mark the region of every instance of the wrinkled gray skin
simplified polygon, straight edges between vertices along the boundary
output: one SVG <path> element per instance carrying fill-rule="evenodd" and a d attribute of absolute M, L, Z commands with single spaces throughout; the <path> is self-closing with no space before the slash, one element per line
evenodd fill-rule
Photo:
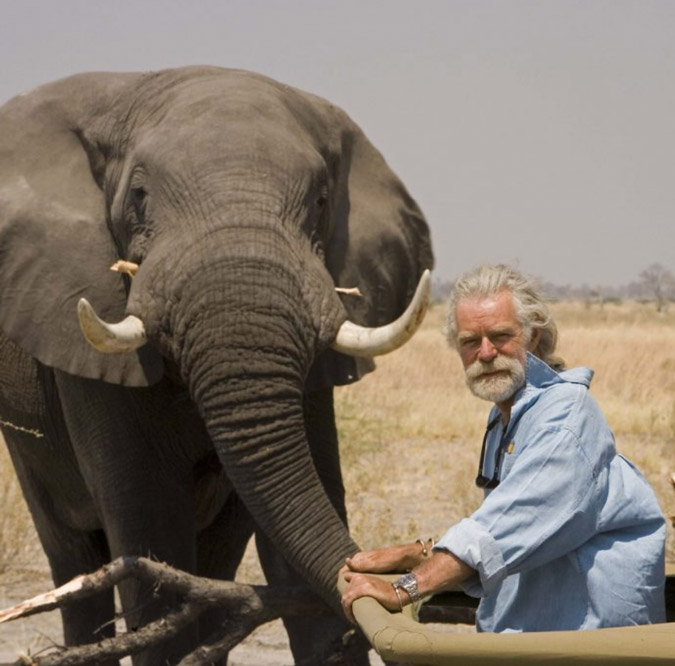
<path fill-rule="evenodd" d="M 344 113 L 325 101 L 248 72 L 200 67 L 141 74 L 87 73 L 46 85 L 10 101 L 0 109 L 0 410 L 4 434 L 57 585 L 123 554 L 143 554 L 205 576 L 231 578 L 254 529 L 266 574 L 272 583 L 293 584 L 299 576 L 337 610 L 336 574 L 345 557 L 357 549 L 347 530 L 333 410 L 333 386 L 357 379 L 369 366 L 327 348 L 346 317 L 368 327 L 390 322 L 404 310 L 423 270 L 432 264 L 427 226 L 415 203 L 363 134 Z M 105 355 L 90 348 L 79 331 L 75 303 L 83 296 L 110 322 L 132 313 L 144 321 L 150 342 L 133 354 Z M 86 642 L 110 634 L 111 627 L 92 633 L 112 617 L 113 599 L 110 594 L 63 612 L 67 644 Z M 336 618 L 287 622 L 296 660 L 344 625 Z M 148 602 L 147 588 L 129 583 L 121 591 L 130 626 L 146 622 L 163 611 L 162 601 Z M 194 630 L 134 664 L 174 663 L 198 639 Z M 108 269 L 119 257 L 141 264 L 133 280 Z M 334 286 L 359 287 L 363 297 L 335 295 Z"/>

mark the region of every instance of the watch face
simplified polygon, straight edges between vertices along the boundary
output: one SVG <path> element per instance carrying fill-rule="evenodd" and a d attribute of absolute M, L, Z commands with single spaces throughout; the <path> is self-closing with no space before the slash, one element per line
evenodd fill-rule
<path fill-rule="evenodd" d="M 413 573 L 409 573 L 402 576 L 395 582 L 395 586 L 404 589 L 408 594 L 412 602 L 419 601 L 420 597 L 418 590 L 417 579 Z"/>

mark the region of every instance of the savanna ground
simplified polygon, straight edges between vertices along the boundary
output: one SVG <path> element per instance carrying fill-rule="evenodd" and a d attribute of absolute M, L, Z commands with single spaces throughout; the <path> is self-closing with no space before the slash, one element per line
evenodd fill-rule
<path fill-rule="evenodd" d="M 436 305 L 430 311 L 421 330 L 404 349 L 378 360 L 378 370 L 357 384 L 337 389 L 337 411 L 351 531 L 363 549 L 422 537 L 437 536 L 478 505 L 482 496 L 473 484 L 488 405 L 471 396 L 465 386 L 460 362 L 441 334 L 445 308 Z M 561 334 L 559 351 L 569 366 L 589 365 L 597 372 L 591 388 L 615 433 L 618 450 L 639 466 L 654 488 L 666 517 L 675 514 L 675 494 L 668 478 L 675 469 L 675 311 L 658 315 L 652 305 L 633 303 L 594 305 L 565 301 L 552 306 Z M 48 572 L 3 447 L 0 453 L 0 608 L 50 587 Z M 53 613 L 44 619 L 16 622 L 0 629 L 0 663 L 60 641 L 58 613 Z M 235 666 L 271 664 L 280 666 L 293 663 L 279 621 L 260 628 L 234 651 L 229 662 Z M 249 549 L 238 577 L 241 581 L 262 582 L 253 547 Z M 667 558 L 675 561 L 675 534 L 669 523 Z"/>

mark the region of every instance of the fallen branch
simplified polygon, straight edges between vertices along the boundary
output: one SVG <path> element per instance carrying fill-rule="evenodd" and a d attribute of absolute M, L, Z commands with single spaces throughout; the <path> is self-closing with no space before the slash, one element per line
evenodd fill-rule
<path fill-rule="evenodd" d="M 167 640 L 196 620 L 203 611 L 214 606 L 227 612 L 228 617 L 219 632 L 181 661 L 179 666 L 188 666 L 205 663 L 223 656 L 258 626 L 276 618 L 312 614 L 330 614 L 329 606 L 302 588 L 274 588 L 201 578 L 172 568 L 167 565 L 139 557 L 121 557 L 93 573 L 79 576 L 61 587 L 0 612 L 0 623 L 6 622 L 63 607 L 71 603 L 111 588 L 127 578 L 133 578 L 152 584 L 156 589 L 171 591 L 182 596 L 184 600 L 179 609 L 133 632 L 124 633 L 94 644 L 69 647 L 57 647 L 56 651 L 34 659 L 30 662 L 36 666 L 73 666 L 120 658 L 143 651 Z"/>
<path fill-rule="evenodd" d="M 0 612 L 0 624 L 67 606 L 72 603 L 112 588 L 125 579 L 133 578 L 151 585 L 156 592 L 169 591 L 183 598 L 180 607 L 161 618 L 135 630 L 91 644 L 67 647 L 55 646 L 46 654 L 23 660 L 22 664 L 34 666 L 73 666 L 115 660 L 144 651 L 172 638 L 197 619 L 209 607 L 223 611 L 223 623 L 217 631 L 180 662 L 179 666 L 195 666 L 218 661 L 260 625 L 281 617 L 331 614 L 331 610 L 324 602 L 303 588 L 275 588 L 202 578 L 175 569 L 165 564 L 140 557 L 120 557 L 97 571 L 77 577 L 59 588 L 37 596 Z M 476 602 L 460 594 L 447 593 L 424 605 L 420 611 L 420 622 L 473 622 Z M 313 655 L 305 664 L 322 663 L 336 665 L 354 663 L 352 656 L 369 647 L 361 632 L 352 630 L 321 655 Z"/>

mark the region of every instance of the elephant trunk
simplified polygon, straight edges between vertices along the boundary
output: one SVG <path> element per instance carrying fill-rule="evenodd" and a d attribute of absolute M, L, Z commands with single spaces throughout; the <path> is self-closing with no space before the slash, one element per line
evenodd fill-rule
<path fill-rule="evenodd" d="M 202 394 L 201 401 L 207 426 L 221 460 L 237 492 L 243 500 L 259 526 L 284 557 L 326 600 L 337 608 L 336 575 L 345 558 L 358 550 L 328 497 L 317 475 L 306 440 L 301 395 L 296 389 L 283 383 L 265 385 L 264 390 L 256 380 L 244 382 L 231 378 L 223 378 L 223 382 L 234 387 L 218 389 L 213 385 Z"/>
<path fill-rule="evenodd" d="M 316 471 L 307 442 L 303 412 L 304 379 L 317 352 L 329 344 L 345 316 L 330 279 L 320 262 L 302 261 L 291 252 L 280 259 L 279 248 L 290 247 L 279 232 L 273 232 L 268 243 L 256 233 L 256 243 L 241 247 L 241 234 L 218 244 L 229 249 L 229 256 L 208 263 L 194 259 L 177 274 L 186 276 L 179 294 L 174 287 L 162 321 L 150 326 L 150 335 L 172 355 L 208 429 L 217 452 L 234 487 L 256 521 L 287 561 L 295 567 L 331 605 L 337 607 L 336 575 L 345 557 L 358 550 L 327 496 Z M 144 314 L 138 301 L 132 307 Z"/>

